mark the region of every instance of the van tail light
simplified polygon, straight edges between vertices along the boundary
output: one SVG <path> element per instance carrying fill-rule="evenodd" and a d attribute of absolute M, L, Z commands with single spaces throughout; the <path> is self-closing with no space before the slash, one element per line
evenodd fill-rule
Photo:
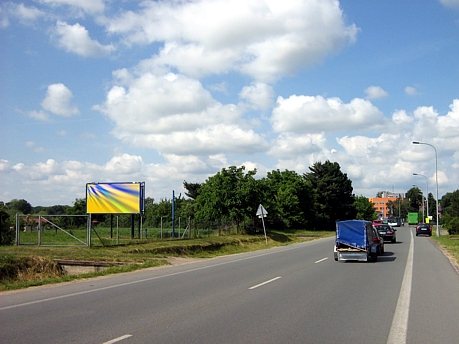
<path fill-rule="evenodd" d="M 377 236 L 374 236 L 373 240 L 376 242 L 379 242 L 379 240 Z"/>

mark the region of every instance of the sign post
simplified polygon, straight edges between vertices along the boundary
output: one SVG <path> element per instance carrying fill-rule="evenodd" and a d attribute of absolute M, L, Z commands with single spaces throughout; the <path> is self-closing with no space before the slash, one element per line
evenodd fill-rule
<path fill-rule="evenodd" d="M 268 245 L 267 237 L 266 232 L 264 221 L 264 217 L 266 217 L 268 213 L 264 207 L 260 204 L 257 210 L 257 211 L 256 215 L 260 218 L 262 219 L 263 228 L 266 242 L 266 245 Z"/>

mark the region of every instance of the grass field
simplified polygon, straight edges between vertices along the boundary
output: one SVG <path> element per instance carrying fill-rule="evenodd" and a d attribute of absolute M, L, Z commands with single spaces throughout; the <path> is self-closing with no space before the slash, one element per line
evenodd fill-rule
<path fill-rule="evenodd" d="M 166 257 L 209 258 L 219 256 L 263 249 L 305 241 L 334 235 L 334 232 L 317 232 L 297 231 L 286 233 L 273 231 L 268 233 L 268 246 L 263 234 L 255 235 L 216 235 L 216 232 L 202 233 L 200 238 L 192 239 L 176 239 L 166 238 L 160 239 L 149 237 L 142 240 L 136 239 L 130 240 L 130 232 L 126 228 L 127 238 L 123 235 L 119 234 L 124 242 L 119 239 L 119 245 L 110 246 L 110 243 L 118 239 L 110 239 L 110 230 L 98 230 L 98 236 L 92 235 L 94 242 L 90 248 L 83 245 L 74 245 L 75 241 L 74 237 L 81 239 L 85 238 L 86 230 L 73 230 L 71 236 L 59 231 L 49 230 L 41 234 L 41 245 L 37 245 L 38 234 L 34 232 L 21 232 L 21 246 L 4 246 L 0 248 L 0 290 L 10 290 L 95 276 L 130 271 L 143 268 L 167 264 Z M 114 266 L 106 270 L 77 276 L 68 276 L 59 267 L 55 260 L 75 260 L 113 262 L 125 264 Z"/>
<path fill-rule="evenodd" d="M 439 244 L 447 254 L 452 261 L 458 271 L 459 271 L 459 235 L 454 235 L 444 234 L 439 237 L 435 236 L 435 234 L 433 234 L 431 238 L 433 240 Z"/>
<path fill-rule="evenodd" d="M 192 233 L 185 229 L 181 228 L 176 228 L 173 234 L 171 229 L 151 228 L 134 229 L 134 240 L 132 237 L 131 228 L 113 228 L 99 227 L 95 228 L 93 227 L 91 231 L 91 239 L 90 246 L 108 246 L 121 244 L 136 243 L 155 240 L 167 240 L 172 238 L 172 233 L 175 239 L 190 239 L 195 236 L 201 238 L 207 238 L 218 234 L 216 230 L 199 229 Z M 54 228 L 45 230 L 19 231 L 19 245 L 67 246 L 87 246 L 88 242 L 88 234 L 86 228 L 72 229 L 60 229 Z M 223 233 L 228 235 L 236 233 L 235 231 L 228 231 Z"/>

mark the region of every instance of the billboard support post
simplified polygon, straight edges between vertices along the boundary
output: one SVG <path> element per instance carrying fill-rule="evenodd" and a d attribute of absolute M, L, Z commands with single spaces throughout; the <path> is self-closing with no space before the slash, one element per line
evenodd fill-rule
<path fill-rule="evenodd" d="M 91 215 L 89 212 L 87 219 L 87 247 L 91 248 L 91 224 L 92 222 Z"/>

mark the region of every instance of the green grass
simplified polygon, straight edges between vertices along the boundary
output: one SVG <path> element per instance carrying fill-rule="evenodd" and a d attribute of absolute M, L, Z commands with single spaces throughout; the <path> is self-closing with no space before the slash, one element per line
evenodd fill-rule
<path fill-rule="evenodd" d="M 26 245 L 0 247 L 0 290 L 9 290 L 41 285 L 128 271 L 167 264 L 166 257 L 208 258 L 263 249 L 311 240 L 322 237 L 333 236 L 335 232 L 321 232 L 293 231 L 288 233 L 272 231 L 268 233 L 268 246 L 263 234 L 255 235 L 225 235 L 221 236 L 211 235 L 196 239 L 170 239 L 143 241 L 126 239 L 125 245 L 111 246 L 94 245 L 90 248 L 84 246 L 52 245 L 48 246 Z M 124 262 L 124 265 L 111 267 L 107 270 L 74 276 L 65 275 L 62 271 L 56 268 L 55 260 L 76 260 L 114 262 Z M 46 239 L 52 241 L 52 233 L 44 233 L 50 236 Z M 107 240 L 103 233 L 99 233 L 103 240 Z M 28 232 L 27 234 L 37 236 L 36 232 Z M 45 235 L 41 235 L 43 240 Z"/>
<path fill-rule="evenodd" d="M 91 246 L 99 246 L 123 244 L 156 240 L 166 240 L 171 238 L 171 229 L 151 228 L 143 228 L 139 236 L 139 229 L 135 228 L 134 233 L 135 239 L 131 239 L 131 228 L 114 228 L 112 229 L 104 227 L 94 227 L 91 232 Z M 59 229 L 53 228 L 43 230 L 39 232 L 37 230 L 29 231 L 19 231 L 19 241 L 20 245 L 66 246 L 86 246 L 87 242 L 87 228 L 69 229 L 64 232 Z M 216 235 L 216 231 L 202 229 L 197 230 L 197 237 L 210 237 Z M 189 238 L 189 232 L 185 232 L 185 229 L 175 228 L 175 238 Z"/>
<path fill-rule="evenodd" d="M 459 261 L 459 236 L 457 235 L 447 235 L 449 234 L 439 236 L 438 238 L 434 233 L 431 238 L 439 244 L 444 250 L 448 252 L 448 253 L 456 262 L 457 265 Z"/>

